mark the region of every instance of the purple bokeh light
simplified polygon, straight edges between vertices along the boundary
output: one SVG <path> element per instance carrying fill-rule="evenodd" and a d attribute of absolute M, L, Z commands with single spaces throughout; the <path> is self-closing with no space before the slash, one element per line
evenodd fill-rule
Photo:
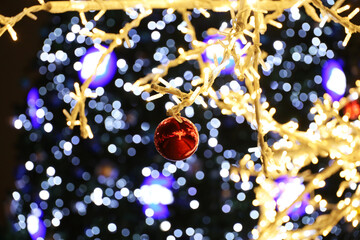
<path fill-rule="evenodd" d="M 215 62 L 214 58 L 215 56 L 219 65 L 222 61 L 224 56 L 224 48 L 219 44 L 215 44 L 210 46 L 205 49 L 204 53 L 202 53 L 202 58 L 204 62 L 209 62 L 210 64 L 214 64 Z M 221 72 L 221 74 L 230 74 L 234 72 L 235 62 L 233 57 L 231 56 L 228 61 L 228 63 L 225 67 Z M 204 39 L 205 44 L 206 43 L 214 43 L 218 40 L 224 40 L 225 36 L 217 34 L 214 35 L 210 35 Z M 240 41 L 241 40 L 237 40 L 235 43 L 235 47 L 236 52 L 240 51 L 241 50 L 243 46 Z"/>
<path fill-rule="evenodd" d="M 169 176 L 167 177 L 161 174 L 158 177 L 154 178 L 150 176 L 144 179 L 143 183 L 140 188 L 141 193 L 141 197 L 138 199 L 143 206 L 143 210 L 144 214 L 155 219 L 163 219 L 169 217 L 169 211 L 167 205 L 172 204 L 174 200 L 173 194 L 171 190 L 174 181 L 173 177 Z"/>
<path fill-rule="evenodd" d="M 285 209 L 291 205 L 298 197 L 304 191 L 305 187 L 302 179 L 296 177 L 282 176 L 275 180 L 277 187 L 273 195 L 274 199 L 276 203 L 276 208 L 281 211 Z M 304 215 L 306 206 L 308 206 L 310 198 L 309 193 L 303 196 L 302 201 L 296 203 L 288 209 L 288 216 L 292 217 Z"/>
<path fill-rule="evenodd" d="M 37 110 L 39 109 L 36 104 L 36 103 L 39 99 L 39 96 L 38 89 L 34 87 L 33 89 L 32 87 L 28 93 L 27 98 L 28 110 L 28 114 L 30 118 L 33 128 L 37 129 L 40 127 L 40 123 L 36 114 Z"/>
<path fill-rule="evenodd" d="M 327 60 L 323 66 L 322 71 L 322 84 L 327 93 L 330 95 L 333 101 L 338 101 L 344 96 L 346 89 L 346 77 L 341 66 L 340 62 L 335 60 Z"/>
<path fill-rule="evenodd" d="M 42 210 L 41 210 L 38 208 L 36 208 L 36 209 L 32 211 L 32 213 L 28 215 L 27 220 L 27 229 L 30 236 L 32 240 L 34 240 L 45 239 L 46 231 L 46 227 L 44 223 L 41 218 L 41 217 L 43 214 Z"/>
<path fill-rule="evenodd" d="M 99 87 L 103 87 L 109 83 L 113 78 L 116 72 L 117 68 L 116 63 L 117 59 L 115 53 L 111 52 L 112 53 L 108 54 L 100 65 L 97 71 L 96 76 L 88 87 L 94 88 Z M 78 75 L 81 82 L 84 83 L 91 75 L 95 69 L 103 53 L 98 49 L 94 47 L 90 47 L 85 53 L 80 60 L 82 67 L 80 71 L 78 71 Z"/>

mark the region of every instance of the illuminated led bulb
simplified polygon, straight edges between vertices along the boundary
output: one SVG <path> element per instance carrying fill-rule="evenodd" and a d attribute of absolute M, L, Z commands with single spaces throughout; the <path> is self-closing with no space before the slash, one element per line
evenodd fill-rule
<path fill-rule="evenodd" d="M 158 152 L 166 159 L 176 161 L 185 159 L 191 156 L 196 150 L 198 145 L 199 139 L 199 135 L 197 130 L 194 124 L 189 120 L 181 116 L 182 123 L 178 122 L 174 117 L 169 117 L 161 122 L 158 126 L 155 131 L 154 140 L 155 146 Z"/>

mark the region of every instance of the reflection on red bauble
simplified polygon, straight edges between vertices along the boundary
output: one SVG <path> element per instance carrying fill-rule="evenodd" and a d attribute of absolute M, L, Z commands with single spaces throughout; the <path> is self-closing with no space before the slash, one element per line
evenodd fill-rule
<path fill-rule="evenodd" d="M 185 159 L 191 156 L 196 150 L 198 145 L 199 139 L 199 135 L 196 126 L 189 120 L 181 116 L 182 123 L 178 122 L 174 117 L 169 117 L 161 122 L 158 126 L 155 131 L 154 140 L 155 146 L 158 152 L 166 159 L 176 161 Z"/>
<path fill-rule="evenodd" d="M 350 120 L 354 120 L 357 119 L 360 114 L 360 105 L 357 99 L 346 104 L 344 108 L 344 114 L 348 116 Z"/>

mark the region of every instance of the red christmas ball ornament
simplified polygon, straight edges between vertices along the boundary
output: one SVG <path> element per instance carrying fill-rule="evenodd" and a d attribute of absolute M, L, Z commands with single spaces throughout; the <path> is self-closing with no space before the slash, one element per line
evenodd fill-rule
<path fill-rule="evenodd" d="M 191 156 L 196 150 L 198 146 L 199 140 L 199 135 L 196 127 L 191 121 L 184 117 L 180 117 L 182 121 L 181 123 L 177 121 L 174 117 L 169 117 L 161 122 L 155 130 L 154 139 L 155 146 L 160 155 L 169 160 L 177 161 L 179 160 L 183 160 Z"/>
<path fill-rule="evenodd" d="M 357 99 L 346 104 L 344 108 L 344 114 L 348 116 L 350 120 L 354 120 L 357 119 L 360 114 L 360 105 Z"/>

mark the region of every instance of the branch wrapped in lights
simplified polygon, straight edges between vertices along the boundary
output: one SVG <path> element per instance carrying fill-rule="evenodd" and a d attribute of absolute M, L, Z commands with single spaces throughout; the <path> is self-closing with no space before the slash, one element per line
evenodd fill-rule
<path fill-rule="evenodd" d="M 278 123 L 273 117 L 276 110 L 269 107 L 269 103 L 260 101 L 261 93 L 259 68 L 267 69 L 267 65 L 263 60 L 266 55 L 261 49 L 260 36 L 266 33 L 268 25 L 283 27 L 276 20 L 287 8 L 296 13 L 301 6 L 311 18 L 322 26 L 331 20 L 340 24 L 344 27 L 346 35 L 342 45 L 346 46 L 352 35 L 360 31 L 360 27 L 352 23 L 351 19 L 359 12 L 359 8 L 354 9 L 351 13 L 344 17 L 339 14 L 351 8 L 347 5 L 343 6 L 344 0 L 339 0 L 330 8 L 325 7 L 320 0 L 240 1 L 161 1 L 155 0 L 145 1 L 141 0 L 117 1 L 68 1 L 44 2 L 39 0 L 40 5 L 31 7 L 11 18 L 0 15 L 0 36 L 7 30 L 13 39 L 18 39 L 13 26 L 25 16 L 36 19 L 35 13 L 39 11 L 47 11 L 51 13 L 61 13 L 76 10 L 85 26 L 87 20 L 84 13 L 93 10 L 99 11 L 93 20 L 97 21 L 108 10 L 122 10 L 133 12 L 138 16 L 132 21 L 128 23 L 116 34 L 108 33 L 96 28 L 90 31 L 84 28 L 79 33 L 92 38 L 111 42 L 107 49 L 97 45 L 102 55 L 93 73 L 81 87 L 75 83 L 75 92 L 71 95 L 77 102 L 71 113 L 64 110 L 70 129 L 79 124 L 82 138 L 94 137 L 85 115 L 85 103 L 87 98 L 96 96 L 88 88 L 95 77 L 98 68 L 108 54 L 125 42 L 130 46 L 128 32 L 139 25 L 142 19 L 150 15 L 152 9 L 160 8 L 180 12 L 185 25 L 180 32 L 191 35 L 191 50 L 178 49 L 179 56 L 175 59 L 154 68 L 151 73 L 137 80 L 132 86 L 134 91 L 155 92 L 146 100 L 151 101 L 170 93 L 177 105 L 168 110 L 168 114 L 181 121 L 180 114 L 181 110 L 197 101 L 207 108 L 206 99 L 211 99 L 221 110 L 222 114 L 244 116 L 258 131 L 258 147 L 254 149 L 264 165 L 260 170 L 256 170 L 249 154 L 240 159 L 239 166 L 231 169 L 230 176 L 233 181 L 249 181 L 249 176 L 255 176 L 259 186 L 255 189 L 256 197 L 252 204 L 260 207 L 259 225 L 251 232 L 256 239 L 313 239 L 318 235 L 327 235 L 335 224 L 343 218 L 352 223 L 354 227 L 358 225 L 360 217 L 357 210 L 360 203 L 360 190 L 357 185 L 351 198 L 345 198 L 334 204 L 329 203 L 319 194 L 315 194 L 315 190 L 324 187 L 327 178 L 337 173 L 343 179 L 336 194 L 338 198 L 342 197 L 345 189 L 349 188 L 351 184 L 359 182 L 360 176 L 356 169 L 360 164 L 357 158 L 359 154 L 359 123 L 349 121 L 348 115 L 340 116 L 339 112 L 349 102 L 359 98 L 360 82 L 357 82 L 357 87 L 350 90 L 350 96 L 334 102 L 326 94 L 323 101 L 318 101 L 311 110 L 315 121 L 307 131 L 298 131 L 298 124 L 291 121 L 285 124 Z M 196 30 L 190 21 L 188 9 L 197 8 L 205 17 L 210 17 L 210 11 L 230 12 L 233 27 L 225 29 L 208 29 L 209 33 L 223 36 L 218 41 L 204 43 L 196 39 Z M 193 89 L 188 92 L 184 92 L 170 84 L 166 79 L 170 69 L 193 60 L 198 62 L 200 70 L 200 78 L 192 81 Z M 284 226 L 290 219 L 288 215 L 290 210 L 308 194 L 312 196 L 305 211 L 309 214 L 317 209 L 327 209 L 327 213 L 317 218 L 315 223 L 296 230 L 288 231 Z M 304 186 L 293 201 L 286 205 L 280 205 L 274 198 L 274 192 L 278 187 L 275 180 L 282 176 L 295 177 L 302 180 Z M 235 61 L 234 73 L 240 81 L 244 81 L 248 92 L 235 91 L 219 92 L 212 86 L 231 58 Z M 223 49 L 223 58 L 219 63 L 215 57 L 213 64 L 204 61 L 201 56 L 207 48 L 215 45 L 221 45 Z M 320 172 L 314 173 L 304 170 L 305 167 L 320 162 L 319 158 L 332 158 L 332 164 Z M 263 137 L 270 132 L 276 132 L 282 137 L 269 148 Z M 236 41 L 240 41 L 244 46 L 239 52 L 236 48 Z"/>

